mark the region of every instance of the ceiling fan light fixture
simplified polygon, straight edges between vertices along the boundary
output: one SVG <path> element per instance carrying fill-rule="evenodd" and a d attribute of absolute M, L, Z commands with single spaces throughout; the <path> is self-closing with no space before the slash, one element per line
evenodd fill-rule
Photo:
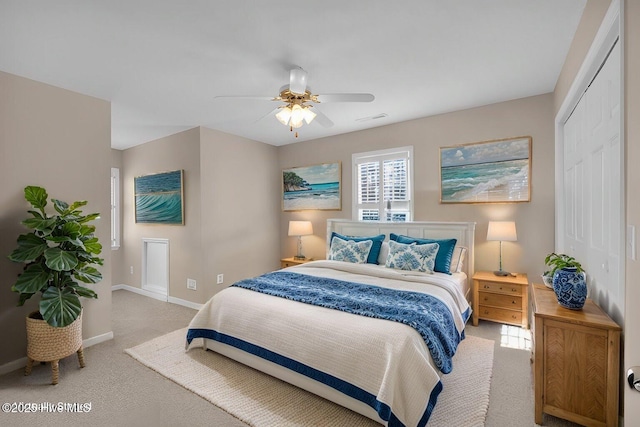
<path fill-rule="evenodd" d="M 290 126 L 294 128 L 298 128 L 303 125 L 303 121 L 305 117 L 304 109 L 298 104 L 294 104 L 291 110 Z"/>
<path fill-rule="evenodd" d="M 310 124 L 316 116 L 316 113 L 313 112 L 309 106 L 308 106 L 303 110 L 304 114 L 304 119 L 307 124 Z"/>
<path fill-rule="evenodd" d="M 279 112 L 276 115 L 277 120 L 284 125 L 288 125 L 292 114 L 291 108 L 288 106 L 286 106 L 281 108 Z"/>

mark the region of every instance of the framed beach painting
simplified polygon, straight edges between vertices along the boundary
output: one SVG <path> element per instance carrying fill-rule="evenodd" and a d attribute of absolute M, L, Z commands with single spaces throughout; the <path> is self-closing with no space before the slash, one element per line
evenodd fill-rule
<path fill-rule="evenodd" d="M 282 201 L 283 211 L 316 210 L 341 210 L 341 162 L 334 162 L 302 167 L 296 167 L 283 170 L 283 182 Z"/>
<path fill-rule="evenodd" d="M 501 139 L 442 148 L 440 150 L 441 203 L 488 203 L 529 202 L 531 195 L 531 155 L 532 137 L 527 136 L 513 138 Z"/>
<path fill-rule="evenodd" d="M 136 177 L 134 179 L 135 213 L 135 222 L 138 223 L 184 225 L 183 181 L 183 170 L 176 170 L 174 171 L 166 172 Z"/>

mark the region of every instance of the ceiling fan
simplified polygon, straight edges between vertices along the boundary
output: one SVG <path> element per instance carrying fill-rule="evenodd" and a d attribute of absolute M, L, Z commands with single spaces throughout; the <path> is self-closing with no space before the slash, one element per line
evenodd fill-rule
<path fill-rule="evenodd" d="M 371 102 L 375 99 L 374 95 L 367 93 L 347 93 L 325 94 L 313 94 L 307 84 L 307 79 L 308 73 L 300 67 L 296 67 L 290 70 L 290 79 L 289 84 L 281 87 L 279 95 L 273 98 L 255 97 L 240 97 L 238 98 L 263 99 L 284 103 L 261 118 L 269 116 L 276 112 L 275 116 L 279 122 L 289 127 L 291 131 L 302 126 L 305 122 L 309 125 L 314 119 L 322 126 L 327 128 L 335 125 L 329 118 L 320 111 L 314 108 L 316 104 L 338 102 Z M 295 137 L 299 136 L 295 131 Z"/>

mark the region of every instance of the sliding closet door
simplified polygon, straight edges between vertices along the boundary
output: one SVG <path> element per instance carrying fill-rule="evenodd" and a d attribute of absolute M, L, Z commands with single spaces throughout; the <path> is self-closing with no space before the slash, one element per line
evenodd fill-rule
<path fill-rule="evenodd" d="M 563 174 L 564 182 L 564 239 L 565 247 L 560 250 L 576 257 L 587 271 L 590 296 L 609 313 L 619 318 L 624 310 L 622 273 L 623 261 L 621 257 L 622 179 L 620 168 L 623 153 L 620 135 L 620 48 L 617 42 L 603 65 L 564 126 Z"/>

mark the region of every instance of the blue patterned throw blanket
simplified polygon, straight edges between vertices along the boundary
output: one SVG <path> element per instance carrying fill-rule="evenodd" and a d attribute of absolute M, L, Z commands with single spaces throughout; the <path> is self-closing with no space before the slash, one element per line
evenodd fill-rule
<path fill-rule="evenodd" d="M 453 317 L 445 303 L 433 296 L 417 292 L 391 289 L 370 285 L 283 271 L 278 271 L 235 283 L 234 286 L 288 299 L 360 315 L 399 322 L 410 326 L 420 333 L 426 344 L 437 367 L 445 374 L 452 371 L 452 358 L 460 341 L 465 337 L 457 332 Z"/>

